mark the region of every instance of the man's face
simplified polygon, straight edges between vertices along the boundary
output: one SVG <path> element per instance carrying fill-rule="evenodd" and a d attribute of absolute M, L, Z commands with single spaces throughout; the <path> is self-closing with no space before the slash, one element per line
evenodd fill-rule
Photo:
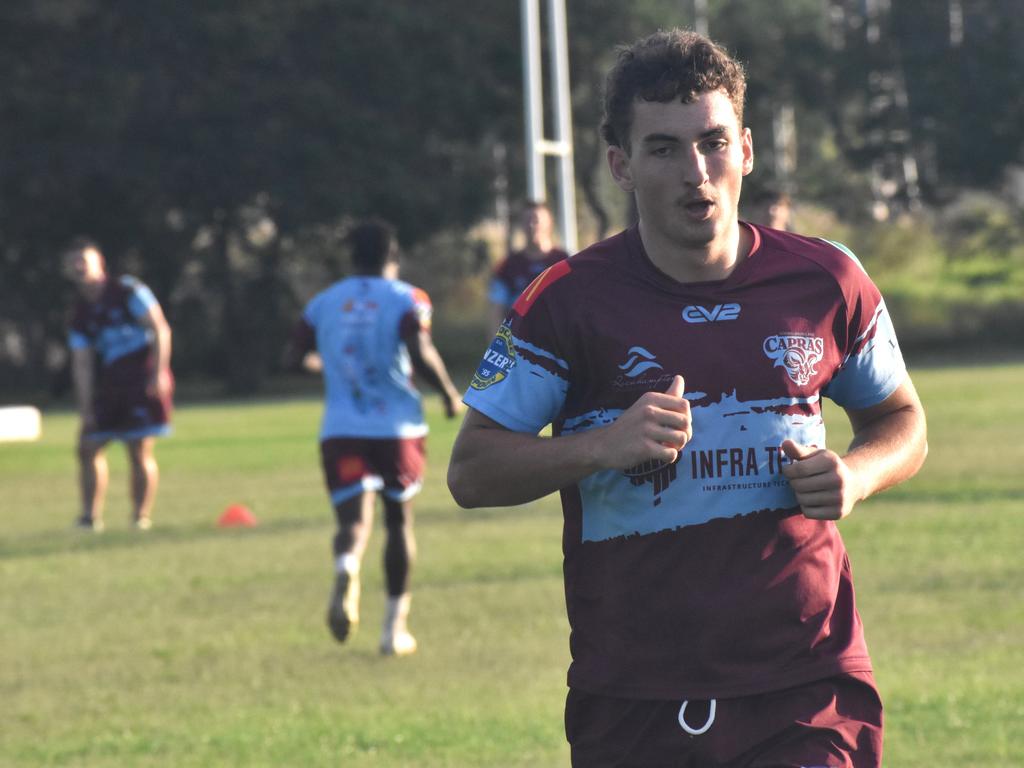
<path fill-rule="evenodd" d="M 693 103 L 636 101 L 630 136 L 630 153 L 619 147 L 608 147 L 608 158 L 613 176 L 620 188 L 635 193 L 638 211 L 645 231 L 662 242 L 686 249 L 712 248 L 729 237 L 736 221 L 743 176 L 753 169 L 753 150 L 749 129 L 741 128 L 731 102 L 724 91 L 703 92 Z"/>
<path fill-rule="evenodd" d="M 552 232 L 553 224 L 551 215 L 547 208 L 541 207 L 531 207 L 524 212 L 523 219 L 523 226 L 528 244 L 537 246 L 549 240 Z"/>
<path fill-rule="evenodd" d="M 64 258 L 64 273 L 66 277 L 80 286 L 102 283 L 106 278 L 106 271 L 102 255 L 94 247 L 69 251 Z"/>

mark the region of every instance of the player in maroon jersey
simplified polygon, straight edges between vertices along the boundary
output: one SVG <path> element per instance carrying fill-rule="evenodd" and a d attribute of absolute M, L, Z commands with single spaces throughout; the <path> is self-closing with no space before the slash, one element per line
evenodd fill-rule
<path fill-rule="evenodd" d="M 785 231 L 791 231 L 792 207 L 792 199 L 788 193 L 774 188 L 763 188 L 756 193 L 746 206 L 746 221 Z"/>
<path fill-rule="evenodd" d="M 513 303 L 527 286 L 544 270 L 567 257 L 567 253 L 554 245 L 552 213 L 544 203 L 531 201 L 526 204 L 522 213 L 521 226 L 526 239 L 526 246 L 521 250 L 512 252 L 495 267 L 488 290 L 488 297 L 492 307 L 492 321 L 489 330 L 497 328 L 504 319 Z"/>
<path fill-rule="evenodd" d="M 131 492 L 134 526 L 142 531 L 151 528 L 151 513 L 158 482 L 158 467 L 153 450 L 155 436 L 169 434 L 174 382 L 170 367 L 171 331 L 159 304 L 147 286 L 131 276 L 110 277 L 103 254 L 95 242 L 85 238 L 75 238 L 64 252 L 65 274 L 76 284 L 79 296 L 72 313 L 69 336 L 72 359 L 72 376 L 81 422 L 78 455 L 80 467 L 81 514 L 76 523 L 81 528 L 96 531 L 103 530 L 102 510 L 108 479 L 105 445 L 113 439 L 125 442 L 131 466 Z"/>
<path fill-rule="evenodd" d="M 753 170 L 753 140 L 742 119 L 746 77 L 724 50 L 695 32 L 659 32 L 622 50 L 608 79 L 603 130 L 611 173 L 618 186 L 636 196 L 639 224 L 549 268 L 524 291 L 491 343 L 464 399 L 470 407 L 450 459 L 449 485 L 458 503 L 468 507 L 525 503 L 559 489 L 562 498 L 565 595 L 571 632 L 566 727 L 575 766 L 847 766 L 877 768 L 881 760 L 882 711 L 854 598 L 851 569 L 837 525 L 860 501 L 915 474 L 926 456 L 926 422 L 881 295 L 852 253 L 839 244 L 739 221 L 738 208 L 743 177 Z M 843 406 L 853 427 L 854 439 L 842 454 L 826 447 L 821 397 Z M 550 422 L 552 438 L 537 435 Z"/>

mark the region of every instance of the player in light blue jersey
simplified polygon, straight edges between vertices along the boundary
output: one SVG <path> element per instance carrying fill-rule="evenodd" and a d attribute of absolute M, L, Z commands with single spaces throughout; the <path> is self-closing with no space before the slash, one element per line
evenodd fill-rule
<path fill-rule="evenodd" d="M 337 641 L 344 642 L 359 623 L 360 564 L 369 539 L 377 493 L 382 494 L 387 535 L 384 556 L 388 603 L 380 644 L 382 654 L 403 655 L 416 651 L 416 641 L 407 628 L 410 571 L 415 556 L 412 499 L 421 488 L 425 459 L 426 423 L 423 416 L 420 395 L 412 379 L 413 371 L 441 394 L 449 419 L 461 411 L 460 397 L 430 336 L 432 306 L 426 292 L 398 279 L 397 242 L 390 225 L 370 220 L 354 228 L 349 237 L 355 274 L 334 284 L 314 297 L 307 305 L 293 335 L 288 357 L 291 365 L 322 371 L 325 388 L 325 407 L 320 432 L 323 469 L 338 526 L 333 545 L 337 575 L 326 618 Z"/>

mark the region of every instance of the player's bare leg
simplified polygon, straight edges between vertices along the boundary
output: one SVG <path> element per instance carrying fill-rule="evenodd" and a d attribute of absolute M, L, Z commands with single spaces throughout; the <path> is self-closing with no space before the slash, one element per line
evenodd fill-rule
<path fill-rule="evenodd" d="M 103 508 L 109 476 L 109 470 L 104 450 L 105 442 L 90 439 L 81 434 L 78 447 L 80 496 L 81 500 L 81 514 L 76 524 L 81 528 L 96 531 L 103 531 Z"/>
<path fill-rule="evenodd" d="M 127 441 L 126 446 L 131 468 L 131 493 L 133 505 L 133 520 L 136 527 L 142 530 L 151 528 L 151 514 L 159 480 L 159 470 L 153 451 L 155 440 L 152 436 L 139 439 Z"/>
<path fill-rule="evenodd" d="M 415 652 L 417 646 L 415 638 L 408 631 L 407 621 L 411 600 L 409 586 L 411 569 L 416 555 L 416 546 L 413 530 L 413 514 L 411 501 L 397 501 L 384 498 L 387 538 L 384 553 L 384 560 L 388 597 L 380 644 L 380 652 L 387 655 L 405 655 Z"/>
<path fill-rule="evenodd" d="M 344 642 L 355 629 L 359 620 L 360 581 L 359 576 L 362 561 L 371 533 L 376 493 L 364 492 L 335 506 L 338 528 L 333 542 L 336 570 L 335 585 L 329 602 L 327 620 L 331 632 L 339 642 Z"/>

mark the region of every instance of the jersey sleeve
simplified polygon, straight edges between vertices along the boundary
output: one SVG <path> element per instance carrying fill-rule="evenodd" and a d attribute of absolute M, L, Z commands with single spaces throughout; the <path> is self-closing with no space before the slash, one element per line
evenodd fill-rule
<path fill-rule="evenodd" d="M 503 307 L 510 307 L 517 297 L 513 293 L 513 285 L 507 274 L 509 267 L 509 258 L 504 258 L 493 270 L 488 287 L 488 301 Z"/>
<path fill-rule="evenodd" d="M 558 266 L 547 269 L 526 289 L 488 347 L 464 397 L 465 403 L 510 430 L 535 434 L 555 419 L 563 407 L 568 389 L 569 367 L 567 355 L 560 337 L 559 307 L 550 287 L 569 272 L 567 261 L 563 269 Z"/>
<path fill-rule="evenodd" d="M 842 407 L 849 409 L 867 408 L 883 401 L 901 385 L 906 377 L 906 367 L 892 322 L 880 292 L 853 254 L 841 244 L 832 243 L 852 259 L 855 266 L 843 282 L 846 305 L 846 325 L 838 330 L 844 344 L 845 352 L 842 363 L 837 373 L 823 390 L 824 394 Z"/>
<path fill-rule="evenodd" d="M 149 287 L 140 281 L 134 278 L 126 276 L 121 279 L 123 285 L 130 290 L 127 302 L 128 309 L 136 319 L 140 318 L 148 314 L 150 310 L 153 306 L 158 306 L 157 300 Z"/>
<path fill-rule="evenodd" d="M 67 326 L 68 330 L 68 346 L 72 350 L 89 348 L 93 346 L 94 340 L 87 331 L 86 325 L 82 315 L 82 311 L 80 305 L 76 304 L 72 312 Z"/>
<path fill-rule="evenodd" d="M 69 346 L 72 350 L 88 348 L 92 346 L 91 340 L 83 333 L 74 329 L 71 329 L 68 334 L 68 342 Z"/>
<path fill-rule="evenodd" d="M 420 288 L 412 288 L 410 295 L 410 305 L 400 318 L 399 329 L 400 338 L 405 338 L 422 330 L 430 331 L 432 323 L 432 304 L 428 294 Z"/>
<path fill-rule="evenodd" d="M 506 307 L 510 306 L 514 299 L 506 283 L 499 277 L 495 275 L 491 279 L 488 289 L 488 298 L 491 303 Z"/>

